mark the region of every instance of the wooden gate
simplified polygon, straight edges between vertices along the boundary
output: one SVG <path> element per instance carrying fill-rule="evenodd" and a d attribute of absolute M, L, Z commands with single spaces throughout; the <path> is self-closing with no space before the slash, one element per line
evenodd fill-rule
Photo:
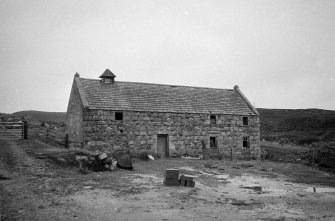
<path fill-rule="evenodd" d="M 0 122 L 0 139 L 24 139 L 24 127 L 24 122 Z"/>

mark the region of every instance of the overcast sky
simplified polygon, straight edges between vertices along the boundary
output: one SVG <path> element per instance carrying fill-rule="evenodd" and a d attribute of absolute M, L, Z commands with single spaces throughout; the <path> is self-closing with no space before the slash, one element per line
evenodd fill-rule
<path fill-rule="evenodd" d="M 125 0 L 90 1 L 86 0 L 29 0 L 0 0 L 0 112 L 10 113 L 23 110 L 66 111 L 74 74 L 78 72 L 83 78 L 97 78 L 107 67 L 117 76 L 115 80 L 154 83 L 184 85 L 232 89 L 234 85 L 238 85 L 247 98 L 257 107 L 268 108 L 318 108 L 335 110 L 335 0 L 216 0 L 189 0 L 167 0 L 163 1 Z"/>

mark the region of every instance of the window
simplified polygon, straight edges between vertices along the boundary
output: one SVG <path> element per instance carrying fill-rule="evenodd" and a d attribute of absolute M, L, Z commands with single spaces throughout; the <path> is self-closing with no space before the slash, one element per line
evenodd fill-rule
<path fill-rule="evenodd" d="M 105 82 L 103 83 L 111 83 L 111 79 L 107 78 L 105 78 Z"/>
<path fill-rule="evenodd" d="M 243 138 L 243 147 L 245 148 L 249 148 L 250 147 L 249 144 L 249 138 L 250 137 L 246 136 L 244 137 Z"/>
<path fill-rule="evenodd" d="M 243 125 L 246 126 L 248 125 L 248 117 L 242 117 Z"/>
<path fill-rule="evenodd" d="M 217 146 L 216 137 L 210 137 L 210 147 L 213 148 L 217 148 Z"/>
<path fill-rule="evenodd" d="M 123 120 L 123 113 L 121 112 L 115 112 L 115 120 Z"/>
<path fill-rule="evenodd" d="M 210 115 L 210 124 L 216 124 L 216 116 L 214 115 Z"/>

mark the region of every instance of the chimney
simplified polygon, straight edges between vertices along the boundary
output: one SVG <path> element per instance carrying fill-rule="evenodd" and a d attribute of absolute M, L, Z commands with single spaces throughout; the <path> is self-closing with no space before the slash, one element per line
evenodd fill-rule
<path fill-rule="evenodd" d="M 113 84 L 114 83 L 114 79 L 116 76 L 108 69 L 107 68 L 99 78 L 101 78 L 101 82 L 105 84 L 111 84 L 109 83 Z"/>

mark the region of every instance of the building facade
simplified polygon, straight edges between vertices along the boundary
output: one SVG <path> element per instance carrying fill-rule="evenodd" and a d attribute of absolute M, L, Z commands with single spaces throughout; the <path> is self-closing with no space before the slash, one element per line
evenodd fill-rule
<path fill-rule="evenodd" d="M 233 89 L 220 89 L 182 86 L 153 84 L 130 82 L 121 82 L 115 81 L 115 75 L 108 69 L 100 76 L 101 80 L 80 78 L 79 74 L 75 74 L 67 111 L 67 130 L 70 141 L 74 144 L 79 144 L 85 148 L 99 152 L 112 152 L 116 150 L 129 150 L 134 153 L 145 151 L 152 153 L 160 157 L 168 157 L 174 155 L 186 155 L 195 156 L 201 154 L 204 148 L 216 150 L 221 154 L 239 156 L 247 154 L 256 157 L 260 155 L 260 129 L 259 114 L 242 93 L 236 85 Z"/>

